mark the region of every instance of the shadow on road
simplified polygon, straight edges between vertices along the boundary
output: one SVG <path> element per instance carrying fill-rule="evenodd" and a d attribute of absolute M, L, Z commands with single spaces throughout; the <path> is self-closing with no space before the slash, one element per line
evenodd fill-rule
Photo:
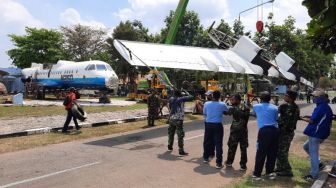
<path fill-rule="evenodd" d="M 160 154 L 157 155 L 159 159 L 163 160 L 172 161 L 178 161 L 183 160 L 182 158 L 175 155 L 171 155 L 173 154 L 169 151 L 164 152 L 166 153 Z"/>
<path fill-rule="evenodd" d="M 137 133 L 135 133 L 119 136 L 103 139 L 90 142 L 84 144 L 99 146 L 112 147 L 128 143 L 131 143 L 153 139 L 167 136 L 167 127 L 163 127 L 159 128 L 150 129 Z M 186 126 L 184 127 L 186 132 L 198 130 L 203 129 L 203 122 L 201 121 L 192 121 L 194 122 L 189 122 L 185 124 Z"/>

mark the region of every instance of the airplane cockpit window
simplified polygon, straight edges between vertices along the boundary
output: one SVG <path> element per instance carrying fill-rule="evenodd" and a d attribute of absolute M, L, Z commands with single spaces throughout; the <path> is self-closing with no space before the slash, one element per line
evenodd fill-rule
<path fill-rule="evenodd" d="M 98 64 L 97 65 L 97 70 L 100 71 L 104 71 L 105 70 L 106 71 L 107 70 L 105 66 L 106 65 Z"/>
<path fill-rule="evenodd" d="M 112 67 L 110 65 L 106 65 L 106 66 L 109 71 L 113 71 Z"/>
<path fill-rule="evenodd" d="M 89 66 L 85 69 L 89 71 L 91 70 L 95 70 L 96 68 L 94 64 L 92 64 L 88 65 Z"/>

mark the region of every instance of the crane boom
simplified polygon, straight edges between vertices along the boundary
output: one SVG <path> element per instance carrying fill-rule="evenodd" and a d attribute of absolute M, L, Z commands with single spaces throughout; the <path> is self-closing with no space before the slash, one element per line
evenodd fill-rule
<path fill-rule="evenodd" d="M 174 44 L 175 40 L 178 30 L 179 27 L 186 10 L 187 5 L 189 1 L 190 0 L 180 0 L 177 8 L 173 17 L 173 19 L 169 29 L 167 37 L 165 43 L 168 44 Z"/>

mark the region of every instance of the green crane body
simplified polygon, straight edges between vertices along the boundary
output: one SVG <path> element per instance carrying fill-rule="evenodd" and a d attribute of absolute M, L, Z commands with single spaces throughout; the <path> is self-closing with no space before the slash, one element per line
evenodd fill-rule
<path fill-rule="evenodd" d="M 167 37 L 165 41 L 165 44 L 174 44 L 177 33 L 181 22 L 186 11 L 187 3 L 188 5 L 189 0 L 180 0 L 177 8 L 175 11 L 172 22 L 169 29 Z M 168 85 L 172 86 L 172 85 L 168 77 L 165 73 L 162 74 L 163 78 L 162 79 L 166 81 L 168 84 Z M 157 68 L 154 69 L 157 70 Z"/>
<path fill-rule="evenodd" d="M 187 3 L 188 5 L 189 0 L 180 0 L 178 6 L 176 10 L 171 24 L 169 29 L 167 37 L 165 41 L 165 44 L 174 44 L 177 33 L 181 22 L 186 11 Z"/>

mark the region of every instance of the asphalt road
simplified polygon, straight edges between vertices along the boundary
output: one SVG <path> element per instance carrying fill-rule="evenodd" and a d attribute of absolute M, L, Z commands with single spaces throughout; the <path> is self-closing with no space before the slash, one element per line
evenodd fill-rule
<path fill-rule="evenodd" d="M 185 150 L 191 154 L 183 158 L 177 157 L 178 151 L 176 143 L 173 152 L 167 152 L 167 126 L 143 130 L 135 131 L 123 134 L 111 135 L 98 138 L 54 145 L 28 150 L 0 155 L 0 187 L 38 187 L 36 188 L 67 187 L 75 188 L 84 187 L 223 187 L 230 184 L 238 177 L 244 176 L 245 173 L 239 171 L 239 160 L 235 161 L 232 169 L 223 169 L 221 170 L 215 169 L 214 160 L 208 165 L 202 163 L 202 147 L 204 126 L 202 121 L 194 121 L 185 124 L 186 135 L 185 140 Z M 257 130 L 256 121 L 251 119 L 249 123 L 249 140 L 250 146 L 248 150 L 249 155 L 248 168 L 247 174 L 250 174 L 254 164 L 255 146 Z M 229 124 L 231 119 L 226 117 L 224 124 L 226 124 L 224 134 L 224 160 L 226 159 Z M 312 110 L 312 106 L 303 105 L 301 111 L 301 115 L 308 115 Z M 297 135 L 302 137 L 302 130 L 305 124 L 301 121 L 298 126 Z M 239 151 L 236 158 L 239 159 Z"/>

